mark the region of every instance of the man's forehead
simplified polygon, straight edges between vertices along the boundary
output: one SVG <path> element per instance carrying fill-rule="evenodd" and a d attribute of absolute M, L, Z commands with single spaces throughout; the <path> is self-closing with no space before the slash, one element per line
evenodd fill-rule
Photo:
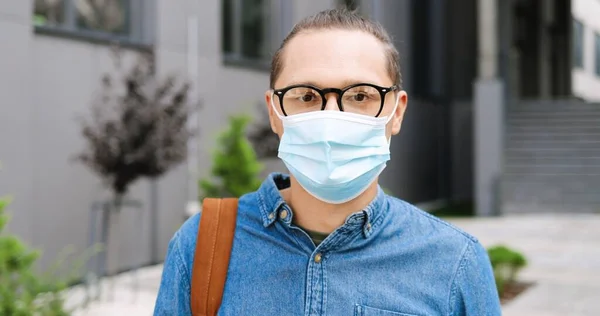
<path fill-rule="evenodd" d="M 367 33 L 360 31 L 334 30 L 320 30 L 300 33 L 287 44 L 283 58 L 283 68 L 280 78 L 286 85 L 295 84 L 306 84 L 311 83 L 316 86 L 330 85 L 334 84 L 339 87 L 361 82 L 367 82 L 381 84 L 387 84 L 390 79 L 387 71 L 385 53 L 383 46 L 375 37 Z"/>

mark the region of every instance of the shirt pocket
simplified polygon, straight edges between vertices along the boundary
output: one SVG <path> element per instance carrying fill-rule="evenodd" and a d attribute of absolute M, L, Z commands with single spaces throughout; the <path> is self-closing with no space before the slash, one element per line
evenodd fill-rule
<path fill-rule="evenodd" d="M 371 307 L 364 305 L 357 304 L 355 307 L 355 311 L 354 315 L 357 316 L 418 316 L 420 315 L 399 312 L 380 309 Z"/>

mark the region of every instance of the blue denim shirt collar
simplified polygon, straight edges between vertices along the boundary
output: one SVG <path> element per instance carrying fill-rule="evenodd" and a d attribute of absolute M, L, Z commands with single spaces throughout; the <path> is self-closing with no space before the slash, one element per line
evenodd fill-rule
<path fill-rule="evenodd" d="M 286 219 L 286 222 L 291 223 L 292 211 L 280 194 L 279 190 L 289 187 L 290 183 L 289 175 L 278 173 L 271 173 L 258 190 L 259 206 L 264 227 L 268 227 L 275 222 L 283 209 L 288 210 L 289 214 Z M 379 185 L 377 195 L 364 209 L 348 216 L 343 226 L 350 229 L 362 228 L 363 233 L 363 237 L 367 238 L 371 235 L 383 218 L 389 207 L 386 199 L 386 195 Z"/>

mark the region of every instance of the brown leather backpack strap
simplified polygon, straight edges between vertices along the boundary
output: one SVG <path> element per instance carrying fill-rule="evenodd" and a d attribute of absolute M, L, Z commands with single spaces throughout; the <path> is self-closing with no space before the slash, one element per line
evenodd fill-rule
<path fill-rule="evenodd" d="M 235 230 L 238 204 L 238 199 L 234 198 L 217 199 L 213 198 L 204 198 L 195 252 L 191 284 L 191 309 L 193 315 L 206 316 L 216 315 L 220 306 L 224 289 Z"/>

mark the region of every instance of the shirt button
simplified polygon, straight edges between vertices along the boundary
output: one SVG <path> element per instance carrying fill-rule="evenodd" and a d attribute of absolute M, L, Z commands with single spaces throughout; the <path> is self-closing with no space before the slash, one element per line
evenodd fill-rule
<path fill-rule="evenodd" d="M 288 215 L 288 214 L 287 210 L 283 210 L 282 212 L 281 210 L 280 217 L 282 219 L 286 219 Z"/>
<path fill-rule="evenodd" d="M 314 258 L 314 262 L 317 263 L 321 263 L 322 259 L 322 255 L 319 253 L 317 253 Z"/>
<path fill-rule="evenodd" d="M 275 218 L 275 213 L 270 213 L 268 216 L 268 218 L 272 220 L 273 219 Z"/>
<path fill-rule="evenodd" d="M 370 231 L 372 227 L 371 224 L 372 223 L 367 223 L 366 228 L 367 231 Z"/>

